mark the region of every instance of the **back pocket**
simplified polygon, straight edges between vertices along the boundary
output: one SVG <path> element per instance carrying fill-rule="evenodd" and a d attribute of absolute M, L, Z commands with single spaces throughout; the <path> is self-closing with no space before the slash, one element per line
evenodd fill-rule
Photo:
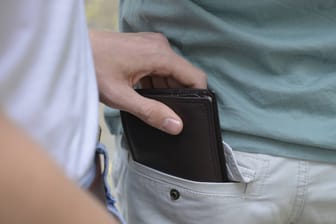
<path fill-rule="evenodd" d="M 127 203 L 127 215 L 129 223 L 214 223 L 209 221 L 209 217 L 213 217 L 214 221 L 218 219 L 224 218 L 217 208 L 225 211 L 235 205 L 239 208 L 239 204 L 244 202 L 244 200 L 258 197 L 262 192 L 264 179 L 267 173 L 268 161 L 262 158 L 257 154 L 253 154 L 241 152 L 234 152 L 228 145 L 224 143 L 225 154 L 227 158 L 227 165 L 232 182 L 213 183 L 192 181 L 173 176 L 145 166 L 134 161 L 130 158 L 126 185 Z"/>

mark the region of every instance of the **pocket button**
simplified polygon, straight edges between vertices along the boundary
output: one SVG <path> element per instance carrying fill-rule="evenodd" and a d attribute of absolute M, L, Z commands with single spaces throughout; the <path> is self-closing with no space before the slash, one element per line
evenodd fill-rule
<path fill-rule="evenodd" d="M 179 199 L 180 197 L 180 192 L 179 191 L 175 189 L 171 189 L 170 192 L 170 196 L 171 200 L 175 201 Z"/>

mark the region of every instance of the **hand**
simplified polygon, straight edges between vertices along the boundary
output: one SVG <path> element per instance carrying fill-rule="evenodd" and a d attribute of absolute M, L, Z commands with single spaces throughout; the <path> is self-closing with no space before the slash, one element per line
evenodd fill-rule
<path fill-rule="evenodd" d="M 145 87 L 168 88 L 180 87 L 191 88 L 199 88 L 203 89 L 207 87 L 207 79 L 205 74 L 190 63 L 178 55 L 171 49 L 168 41 L 163 35 L 155 33 L 134 33 L 94 32 L 90 33 L 96 70 L 97 79 L 100 95 L 100 100 L 107 105 L 122 110 L 127 111 L 138 117 L 150 125 L 171 134 L 179 134 L 183 127 L 182 120 L 167 106 L 157 101 L 143 97 L 136 93 L 133 88 L 140 80 Z"/>

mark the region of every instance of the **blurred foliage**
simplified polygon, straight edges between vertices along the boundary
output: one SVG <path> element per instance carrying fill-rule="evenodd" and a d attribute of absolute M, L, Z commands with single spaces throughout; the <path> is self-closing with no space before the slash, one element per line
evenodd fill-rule
<path fill-rule="evenodd" d="M 116 31 L 118 30 L 118 6 L 119 0 L 85 0 L 86 8 L 86 13 L 88 25 L 90 29 Z M 100 108 L 100 119 L 99 123 L 102 128 L 102 138 L 101 140 L 111 151 L 114 147 L 114 138 L 110 135 L 105 123 L 103 119 L 103 107 L 101 103 Z M 110 163 L 108 166 L 108 175 L 112 177 L 112 166 Z M 109 178 L 108 181 L 109 186 L 113 189 L 112 178 Z M 110 155 L 114 155 L 110 151 Z"/>
<path fill-rule="evenodd" d="M 107 30 L 114 31 L 118 30 L 118 0 L 87 0 L 85 1 L 86 7 L 86 12 L 89 28 L 93 29 L 102 30 Z"/>

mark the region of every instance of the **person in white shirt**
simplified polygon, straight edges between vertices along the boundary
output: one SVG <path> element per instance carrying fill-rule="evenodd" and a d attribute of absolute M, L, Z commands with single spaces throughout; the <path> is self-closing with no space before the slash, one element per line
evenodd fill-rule
<path fill-rule="evenodd" d="M 13 0 L 0 2 L 0 160 L 0 223 L 72 223 L 111 223 L 115 222 L 102 206 L 84 189 L 89 188 L 95 176 L 94 162 L 97 128 L 98 130 L 98 99 L 110 106 L 129 111 L 153 126 L 172 134 L 180 133 L 183 124 L 178 116 L 166 106 L 152 100 L 144 98 L 136 94 L 132 87 L 144 77 L 153 76 L 155 80 L 165 79 L 170 81 L 172 87 L 178 86 L 206 88 L 206 77 L 204 73 L 174 53 L 170 48 L 167 40 L 160 34 L 148 33 L 128 34 L 101 32 L 91 32 L 93 56 L 86 24 L 83 1 L 79 0 L 60 0 L 56 1 L 42 0 L 31 1 L 27 0 Z"/>

